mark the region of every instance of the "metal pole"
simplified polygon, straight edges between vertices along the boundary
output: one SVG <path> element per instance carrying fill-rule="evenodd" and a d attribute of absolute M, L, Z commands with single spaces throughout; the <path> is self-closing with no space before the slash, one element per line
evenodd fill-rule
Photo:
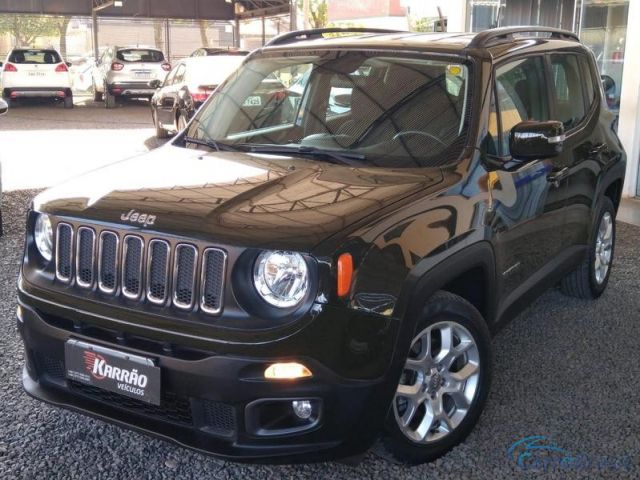
<path fill-rule="evenodd" d="M 98 31 L 97 14 L 95 10 L 92 10 L 92 32 L 94 52 L 95 61 L 98 61 L 99 54 L 98 35 Z"/>
<path fill-rule="evenodd" d="M 297 29 L 297 13 L 296 0 L 291 0 L 290 5 L 290 31 L 298 30 Z"/>
<path fill-rule="evenodd" d="M 168 62 L 171 62 L 170 38 L 170 31 L 169 18 L 165 19 L 165 45 L 166 57 Z"/>
<path fill-rule="evenodd" d="M 234 36 L 235 41 L 235 45 L 233 45 L 237 48 L 240 48 L 241 44 L 241 40 L 240 35 L 241 37 L 240 26 L 240 22 L 238 18 L 236 18 L 235 21 L 235 38 Z"/>
<path fill-rule="evenodd" d="M 266 42 L 265 22 L 265 18 L 264 14 L 261 18 L 262 30 L 262 45 L 264 46 Z"/>

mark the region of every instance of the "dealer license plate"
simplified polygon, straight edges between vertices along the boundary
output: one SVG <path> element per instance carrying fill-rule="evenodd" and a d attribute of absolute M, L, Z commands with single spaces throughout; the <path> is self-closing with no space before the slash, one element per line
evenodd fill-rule
<path fill-rule="evenodd" d="M 244 106 L 261 106 L 261 97 L 259 96 L 249 96 L 245 101 L 243 105 Z"/>
<path fill-rule="evenodd" d="M 65 342 L 65 357 L 66 377 L 72 380 L 113 392 L 145 402 L 156 405 L 160 405 L 160 381 L 161 377 L 160 370 L 150 358 L 134 355 L 72 339 Z"/>

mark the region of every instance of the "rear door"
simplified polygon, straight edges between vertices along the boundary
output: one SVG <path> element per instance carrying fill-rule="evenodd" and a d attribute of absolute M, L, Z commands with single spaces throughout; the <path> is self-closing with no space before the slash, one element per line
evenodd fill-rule
<path fill-rule="evenodd" d="M 556 158 L 544 158 L 523 162 L 511 159 L 509 148 L 509 131 L 521 121 L 546 121 L 551 119 L 544 56 L 530 56 L 500 65 L 495 70 L 495 92 L 496 114 L 492 114 L 489 129 L 491 137 L 498 138 L 498 143 L 491 148 L 507 161 L 501 170 L 491 174 L 490 178 L 493 212 L 491 224 L 494 234 L 498 273 L 505 308 L 530 288 L 544 275 L 545 267 L 556 259 L 562 250 L 562 244 L 565 215 L 566 182 L 554 183 L 548 181 L 547 176 L 557 169 Z"/>
<path fill-rule="evenodd" d="M 560 121 L 564 124 L 566 137 L 562 154 L 557 159 L 557 166 L 567 179 L 567 218 L 563 243 L 566 248 L 587 244 L 589 240 L 592 210 L 598 178 L 601 170 L 601 162 L 605 161 L 609 152 L 604 139 L 597 137 L 600 104 L 596 99 L 596 84 L 586 55 L 578 52 L 563 52 L 548 55 L 548 69 L 550 76 L 553 116 L 554 120 Z"/>

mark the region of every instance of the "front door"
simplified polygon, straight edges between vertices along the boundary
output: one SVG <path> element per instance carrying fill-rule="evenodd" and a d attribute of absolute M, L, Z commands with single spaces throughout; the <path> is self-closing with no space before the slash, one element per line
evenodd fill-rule
<path fill-rule="evenodd" d="M 523 295 L 544 277 L 549 266 L 562 252 L 567 185 L 566 179 L 550 180 L 559 170 L 558 158 L 542 158 L 526 162 L 518 161 L 510 157 L 509 142 L 509 132 L 517 124 L 523 121 L 542 121 L 551 120 L 543 56 L 532 56 L 500 65 L 496 68 L 494 76 L 495 107 L 489 130 L 495 130 L 491 137 L 497 138 L 496 152 L 504 159 L 504 167 L 490 176 L 492 203 L 491 225 L 496 253 L 498 284 L 504 309 Z"/>

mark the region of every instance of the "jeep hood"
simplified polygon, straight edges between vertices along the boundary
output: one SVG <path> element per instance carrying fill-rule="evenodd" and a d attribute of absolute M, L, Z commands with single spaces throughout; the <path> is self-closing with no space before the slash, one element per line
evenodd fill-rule
<path fill-rule="evenodd" d="M 85 219 L 89 222 L 107 223 L 202 239 L 223 245 L 291 249 L 309 251 L 324 239 L 344 232 L 349 225 L 379 212 L 386 207 L 438 183 L 443 179 L 440 169 L 404 169 L 356 168 L 312 160 L 281 156 L 232 152 L 207 152 L 168 145 L 147 154 L 113 164 L 75 178 L 41 193 L 34 201 L 34 209 L 64 217 Z M 150 215 L 155 216 L 152 226 L 139 223 L 136 213 L 145 221 Z"/>

